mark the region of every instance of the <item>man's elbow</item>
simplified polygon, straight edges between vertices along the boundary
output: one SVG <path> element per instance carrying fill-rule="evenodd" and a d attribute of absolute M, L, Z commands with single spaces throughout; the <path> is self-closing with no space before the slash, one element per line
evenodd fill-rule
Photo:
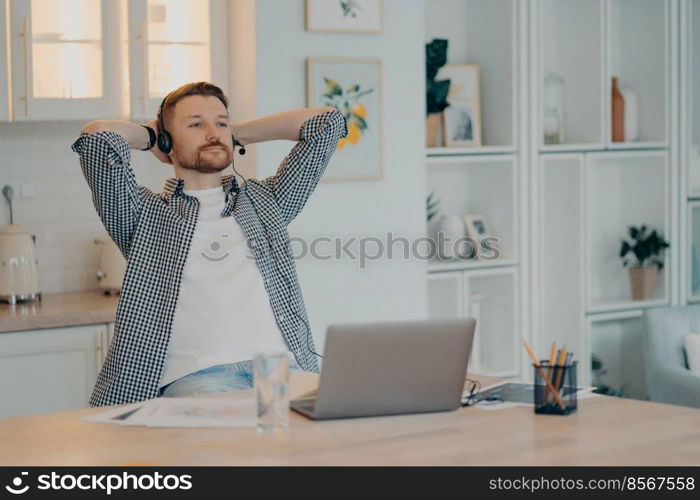
<path fill-rule="evenodd" d="M 82 129 L 82 133 L 92 134 L 97 133 L 104 130 L 104 122 L 101 120 L 97 120 L 87 123 Z"/>

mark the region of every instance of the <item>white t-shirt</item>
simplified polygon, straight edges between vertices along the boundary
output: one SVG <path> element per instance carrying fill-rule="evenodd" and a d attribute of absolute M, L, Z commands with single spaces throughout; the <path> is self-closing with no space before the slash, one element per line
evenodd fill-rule
<path fill-rule="evenodd" d="M 264 283 L 256 262 L 248 248 L 240 226 L 234 217 L 221 217 L 225 204 L 225 192 L 220 186 L 212 189 L 184 190 L 185 194 L 197 197 L 200 203 L 198 220 L 189 253 L 184 267 L 179 296 L 163 373 L 160 382 L 161 387 L 190 373 L 216 365 L 253 359 L 254 352 L 268 350 L 287 351 L 293 360 L 275 319 Z"/>

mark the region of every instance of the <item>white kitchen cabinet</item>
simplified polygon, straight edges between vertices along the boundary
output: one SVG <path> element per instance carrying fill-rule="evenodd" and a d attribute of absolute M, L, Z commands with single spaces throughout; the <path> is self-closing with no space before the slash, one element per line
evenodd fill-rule
<path fill-rule="evenodd" d="M 4 333 L 0 335 L 0 418 L 88 407 L 89 397 L 94 387 L 104 354 L 107 332 L 107 324 L 90 325 Z"/>
<path fill-rule="evenodd" d="M 8 83 L 8 67 L 7 50 L 8 46 L 7 42 L 8 38 L 6 26 L 7 26 L 7 0 L 0 0 L 0 122 L 6 122 L 10 120 L 9 103 L 10 97 Z"/>
<path fill-rule="evenodd" d="M 228 91 L 228 57 L 227 2 L 223 0 L 209 0 L 193 2 L 186 0 L 129 0 L 129 40 L 131 68 L 130 74 L 131 118 L 142 122 L 155 116 L 163 98 L 171 91 L 183 84 L 194 81 L 208 81 Z"/>
<path fill-rule="evenodd" d="M 122 68 L 119 62 L 119 15 L 118 2 L 106 0 L 10 0 L 11 69 L 13 121 L 69 119 L 84 119 L 119 116 L 121 107 L 120 76 Z"/>

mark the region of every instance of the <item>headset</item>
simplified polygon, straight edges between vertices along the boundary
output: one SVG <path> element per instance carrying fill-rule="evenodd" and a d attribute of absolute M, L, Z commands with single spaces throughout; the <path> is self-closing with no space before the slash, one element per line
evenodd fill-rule
<path fill-rule="evenodd" d="M 172 150 L 173 141 L 172 137 L 165 128 L 163 118 L 163 110 L 171 91 L 162 101 L 158 113 L 158 125 L 159 130 L 157 142 L 159 150 L 165 154 L 169 154 Z M 274 256 L 274 252 L 270 243 L 270 234 L 265 224 L 258 211 L 255 203 L 248 192 L 248 182 L 244 182 L 243 189 L 265 231 L 268 250 L 273 259 L 277 270 L 277 274 L 283 277 L 289 289 L 292 289 L 291 284 L 284 273 L 280 271 L 277 260 Z M 324 357 L 311 348 L 309 343 L 310 333 L 310 328 L 307 322 L 291 308 L 290 308 L 295 316 L 304 323 L 306 330 L 306 346 L 309 351 L 322 359 Z M 232 157 L 232 167 L 235 173 L 245 181 L 246 179 L 236 169 L 233 159 L 235 156 L 235 146 L 239 146 L 239 154 L 243 156 L 246 152 L 245 147 L 232 135 L 234 154 Z"/>

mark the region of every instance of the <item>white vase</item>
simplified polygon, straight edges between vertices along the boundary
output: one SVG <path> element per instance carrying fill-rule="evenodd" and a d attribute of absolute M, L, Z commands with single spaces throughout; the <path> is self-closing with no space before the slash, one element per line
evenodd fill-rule
<path fill-rule="evenodd" d="M 621 91 L 624 101 L 624 138 L 626 142 L 637 141 L 639 138 L 639 95 L 628 89 L 623 88 Z"/>
<path fill-rule="evenodd" d="M 443 239 L 438 238 L 440 256 L 445 259 L 453 259 L 458 257 L 456 241 L 461 238 L 466 238 L 466 229 L 462 215 L 453 214 L 443 217 L 440 221 L 439 232 L 443 234 Z"/>

